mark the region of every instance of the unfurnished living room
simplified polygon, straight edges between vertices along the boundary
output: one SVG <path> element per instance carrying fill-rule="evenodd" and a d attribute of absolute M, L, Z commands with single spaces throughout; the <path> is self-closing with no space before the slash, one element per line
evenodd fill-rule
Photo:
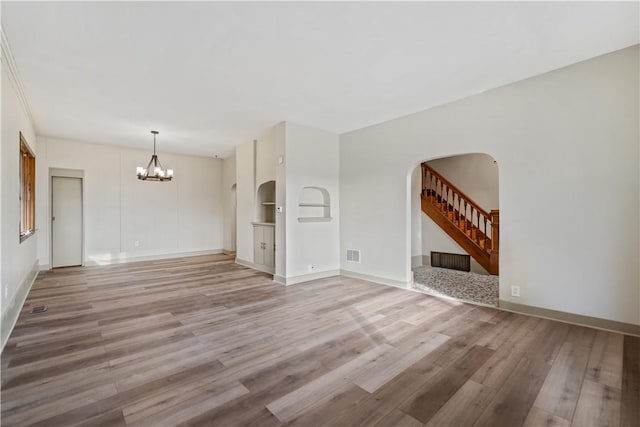
<path fill-rule="evenodd" d="M 640 2 L 24 2 L 2 1 L 0 198 L 1 354 L 0 419 L 2 426 L 513 426 L 640 427 Z"/>

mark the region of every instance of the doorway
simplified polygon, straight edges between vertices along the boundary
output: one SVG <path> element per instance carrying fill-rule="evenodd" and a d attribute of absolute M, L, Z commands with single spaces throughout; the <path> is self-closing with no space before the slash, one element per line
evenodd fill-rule
<path fill-rule="evenodd" d="M 82 256 L 83 246 L 82 242 L 83 236 L 83 225 L 82 178 L 72 177 L 52 176 L 51 187 L 51 264 L 52 268 L 75 266 L 79 266 L 83 264 Z"/>
<path fill-rule="evenodd" d="M 482 153 L 467 153 L 429 160 L 418 164 L 409 174 L 410 178 L 411 212 L 410 231 L 411 268 L 413 275 L 413 287 L 428 293 L 452 298 L 462 301 L 492 306 L 498 306 L 499 296 L 498 262 L 499 258 L 499 209 L 498 164 L 492 156 Z"/>

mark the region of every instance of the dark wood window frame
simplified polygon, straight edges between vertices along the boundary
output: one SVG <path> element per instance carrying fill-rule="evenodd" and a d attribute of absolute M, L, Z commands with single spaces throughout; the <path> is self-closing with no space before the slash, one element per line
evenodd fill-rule
<path fill-rule="evenodd" d="M 20 191 L 19 195 L 20 199 L 21 214 L 20 219 L 20 242 L 22 242 L 35 233 L 35 157 L 24 137 L 20 131 L 20 160 L 19 164 L 20 174 Z"/>

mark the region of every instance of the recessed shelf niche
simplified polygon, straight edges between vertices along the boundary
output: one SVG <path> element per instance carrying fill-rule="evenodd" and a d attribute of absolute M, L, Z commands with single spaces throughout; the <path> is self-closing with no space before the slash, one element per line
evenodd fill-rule
<path fill-rule="evenodd" d="M 302 189 L 299 196 L 298 210 L 299 214 L 298 219 L 299 222 L 324 222 L 332 220 L 330 213 L 331 205 L 329 192 L 324 187 L 308 186 Z"/>
<path fill-rule="evenodd" d="M 261 223 L 275 223 L 275 181 L 267 181 L 260 185 L 257 192 L 256 201 L 256 222 Z"/>

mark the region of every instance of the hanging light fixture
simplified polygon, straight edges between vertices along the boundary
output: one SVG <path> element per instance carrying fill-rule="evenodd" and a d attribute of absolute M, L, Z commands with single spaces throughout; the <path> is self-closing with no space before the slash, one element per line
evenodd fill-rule
<path fill-rule="evenodd" d="M 139 180 L 162 181 L 170 181 L 173 177 L 174 171 L 171 169 L 164 170 L 156 154 L 156 136 L 160 132 L 151 130 L 154 140 L 154 149 L 153 154 L 146 168 L 138 166 L 136 169 L 137 176 Z"/>

